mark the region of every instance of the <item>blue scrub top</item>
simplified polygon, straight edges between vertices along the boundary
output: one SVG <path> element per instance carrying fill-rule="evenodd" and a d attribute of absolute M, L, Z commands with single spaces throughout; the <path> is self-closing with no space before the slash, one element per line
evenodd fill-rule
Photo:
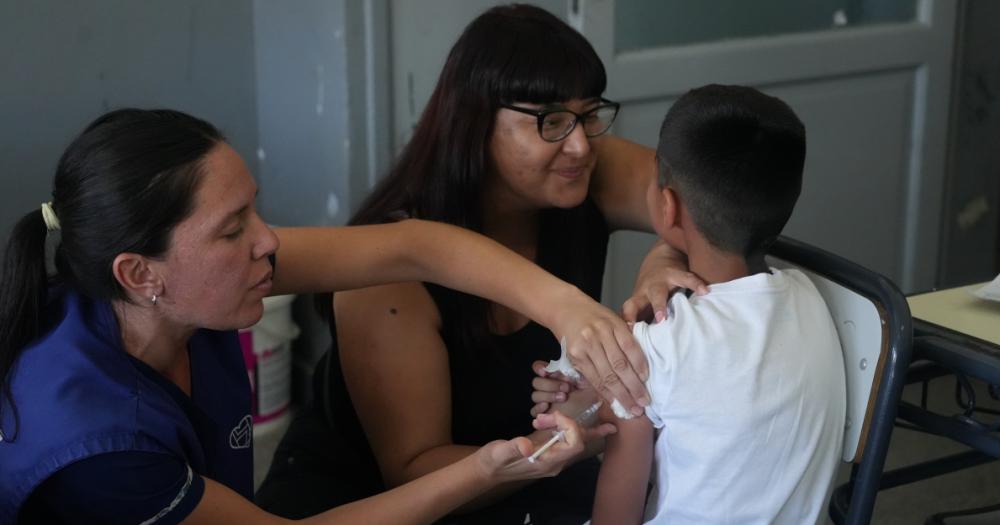
<path fill-rule="evenodd" d="M 210 478 L 252 500 L 253 477 L 251 399 L 250 385 L 235 331 L 198 330 L 190 340 L 191 392 L 190 398 L 170 381 L 124 351 L 117 321 L 108 302 L 93 301 L 72 289 L 54 289 L 45 318 L 52 322 L 50 330 L 22 352 L 9 378 L 18 417 L 16 423 L 9 400 L 3 399 L 0 415 L 0 524 L 13 523 L 30 495 L 48 480 L 77 480 L 68 486 L 84 486 L 79 475 L 95 475 L 90 486 L 134 485 L 139 493 L 148 485 L 153 492 L 178 481 L 151 479 L 165 472 L 186 472 Z M 138 498 L 138 513 L 149 511 L 149 519 L 164 511 L 160 500 Z M 197 480 L 185 506 L 189 513 L 200 496 Z M 90 500 L 90 507 L 102 507 L 101 502 Z M 180 521 L 182 515 L 162 522 Z"/>

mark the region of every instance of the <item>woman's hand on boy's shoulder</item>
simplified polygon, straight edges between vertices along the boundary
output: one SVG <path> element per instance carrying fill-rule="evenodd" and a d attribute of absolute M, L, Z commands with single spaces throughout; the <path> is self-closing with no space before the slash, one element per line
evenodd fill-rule
<path fill-rule="evenodd" d="M 667 318 L 667 304 L 670 296 L 678 290 L 689 289 L 701 296 L 709 293 L 708 286 L 700 277 L 688 270 L 686 257 L 660 239 L 654 246 L 644 260 L 639 270 L 632 295 L 622 304 L 622 316 L 626 322 L 633 323 L 640 321 L 651 322 L 660 322 Z"/>

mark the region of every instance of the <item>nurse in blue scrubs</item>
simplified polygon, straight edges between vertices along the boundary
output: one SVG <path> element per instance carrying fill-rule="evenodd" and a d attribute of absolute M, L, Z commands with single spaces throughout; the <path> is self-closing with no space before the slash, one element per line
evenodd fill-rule
<path fill-rule="evenodd" d="M 605 363 L 635 359 L 637 351 L 625 323 L 575 288 L 558 280 L 486 238 L 447 225 L 417 221 L 365 227 L 269 229 L 254 210 L 255 184 L 242 160 L 211 124 L 176 111 L 118 110 L 96 119 L 67 149 L 57 167 L 51 202 L 24 216 L 9 237 L 0 286 L 0 523 L 276 523 L 286 521 L 264 513 L 252 504 L 252 441 L 250 389 L 234 330 L 252 325 L 262 316 L 264 295 L 363 287 L 386 282 L 428 280 L 488 298 L 521 311 L 568 341 L 581 357 Z M 537 445 L 524 438 L 489 443 L 468 457 L 396 489 L 310 518 L 313 523 L 428 523 L 500 483 L 554 475 L 582 450 L 583 430 L 559 415 L 535 421 L 539 428 L 567 429 L 567 438 L 533 463 L 523 460 Z M 586 431 L 597 435 L 613 431 L 610 426 Z"/>

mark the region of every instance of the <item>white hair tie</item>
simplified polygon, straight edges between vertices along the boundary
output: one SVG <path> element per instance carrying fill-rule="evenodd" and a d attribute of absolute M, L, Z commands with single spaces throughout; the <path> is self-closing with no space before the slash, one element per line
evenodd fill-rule
<path fill-rule="evenodd" d="M 54 210 L 51 201 L 49 202 L 42 203 L 41 208 L 44 221 L 48 231 L 60 230 L 60 225 L 59 220 Z"/>

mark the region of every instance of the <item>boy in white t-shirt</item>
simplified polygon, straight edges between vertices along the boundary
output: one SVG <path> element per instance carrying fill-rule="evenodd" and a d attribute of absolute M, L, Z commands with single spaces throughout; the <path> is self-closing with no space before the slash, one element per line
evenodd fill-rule
<path fill-rule="evenodd" d="M 814 523 L 822 519 L 838 463 L 846 409 L 845 376 L 840 344 L 825 303 L 808 278 L 799 271 L 769 269 L 763 257 L 788 220 L 800 192 L 805 151 L 805 129 L 786 103 L 747 87 L 710 85 L 688 92 L 671 107 L 661 128 L 657 153 L 660 177 L 648 190 L 647 200 L 658 237 L 687 255 L 690 269 L 711 286 L 707 296 L 676 294 L 669 300 L 669 318 L 656 324 L 637 323 L 633 330 L 649 361 L 650 375 L 647 385 L 653 399 L 644 417 L 622 421 L 602 409 L 602 417 L 618 425 L 618 433 L 608 437 L 595 503 L 593 524 L 654 523 Z"/>

